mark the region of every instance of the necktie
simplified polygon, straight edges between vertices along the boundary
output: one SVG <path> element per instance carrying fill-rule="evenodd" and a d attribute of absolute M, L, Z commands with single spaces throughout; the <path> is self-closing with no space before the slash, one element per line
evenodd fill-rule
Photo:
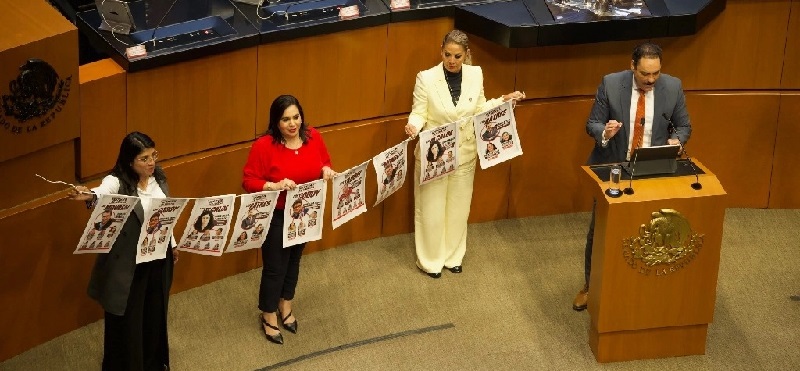
<path fill-rule="evenodd" d="M 633 128 L 633 139 L 630 144 L 628 154 L 628 159 L 632 155 L 632 151 L 636 148 L 642 146 L 643 135 L 644 133 L 644 128 L 643 121 L 645 113 L 645 90 L 637 89 L 639 96 L 637 102 L 637 107 L 636 111 L 635 118 L 632 124 Z"/>

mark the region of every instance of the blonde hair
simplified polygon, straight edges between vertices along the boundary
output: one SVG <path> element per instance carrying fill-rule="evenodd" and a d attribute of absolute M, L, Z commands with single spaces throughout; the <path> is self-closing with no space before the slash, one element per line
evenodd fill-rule
<path fill-rule="evenodd" d="M 464 49 L 466 54 L 463 63 L 468 65 L 472 65 L 472 57 L 471 52 L 469 48 L 469 43 L 468 36 L 462 31 L 455 29 L 446 34 L 441 45 L 442 49 L 448 44 L 452 43 L 460 46 Z"/>

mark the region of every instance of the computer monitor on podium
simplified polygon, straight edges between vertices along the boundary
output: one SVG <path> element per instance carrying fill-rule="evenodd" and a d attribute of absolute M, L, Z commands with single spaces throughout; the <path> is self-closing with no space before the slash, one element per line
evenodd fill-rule
<path fill-rule="evenodd" d="M 627 164 L 623 166 L 628 174 L 634 176 L 641 176 L 665 174 L 672 174 L 676 172 L 677 168 L 677 160 L 680 150 L 680 145 L 662 145 L 664 146 L 641 147 L 634 150 L 631 154 L 631 161 Z"/>

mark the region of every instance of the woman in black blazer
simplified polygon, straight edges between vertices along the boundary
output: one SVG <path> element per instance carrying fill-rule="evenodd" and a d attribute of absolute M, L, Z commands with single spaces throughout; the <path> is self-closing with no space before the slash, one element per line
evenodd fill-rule
<path fill-rule="evenodd" d="M 152 197 L 168 197 L 169 193 L 164 172 L 156 163 L 158 156 L 154 142 L 145 134 L 133 131 L 123 139 L 115 166 L 98 187 L 91 189 L 78 185 L 69 196 L 72 200 L 86 201 L 88 207 L 93 207 L 97 197 L 93 194 L 118 194 L 141 197 L 134 210 L 122 227 L 118 238 L 108 253 L 98 255 L 90 280 L 88 290 L 89 296 L 101 304 L 105 312 L 105 318 L 103 370 L 169 370 L 169 358 L 167 328 L 167 310 L 174 263 L 177 259 L 177 251 L 173 250 L 176 241 L 172 236 L 165 258 L 136 265 L 137 242 L 144 217 L 143 205 L 147 207 Z"/>

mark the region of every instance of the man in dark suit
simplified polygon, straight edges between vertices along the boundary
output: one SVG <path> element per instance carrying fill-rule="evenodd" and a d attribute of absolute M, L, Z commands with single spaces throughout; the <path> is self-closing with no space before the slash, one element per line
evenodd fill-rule
<path fill-rule="evenodd" d="M 112 216 L 112 212 L 110 209 L 106 209 L 102 211 L 101 216 L 101 221 L 99 222 L 95 222 L 94 225 L 95 230 L 106 230 L 113 223 Z"/>
<path fill-rule="evenodd" d="M 605 75 L 596 93 L 596 98 L 586 125 L 586 131 L 596 142 L 587 164 L 619 163 L 630 160 L 630 155 L 634 148 L 664 145 L 684 145 L 691 135 L 691 126 L 680 79 L 661 73 L 662 50 L 659 46 L 651 43 L 642 43 L 633 50 L 630 70 Z M 585 285 L 573 301 L 573 309 L 580 311 L 587 307 L 594 228 L 594 206 L 585 248 Z"/>

